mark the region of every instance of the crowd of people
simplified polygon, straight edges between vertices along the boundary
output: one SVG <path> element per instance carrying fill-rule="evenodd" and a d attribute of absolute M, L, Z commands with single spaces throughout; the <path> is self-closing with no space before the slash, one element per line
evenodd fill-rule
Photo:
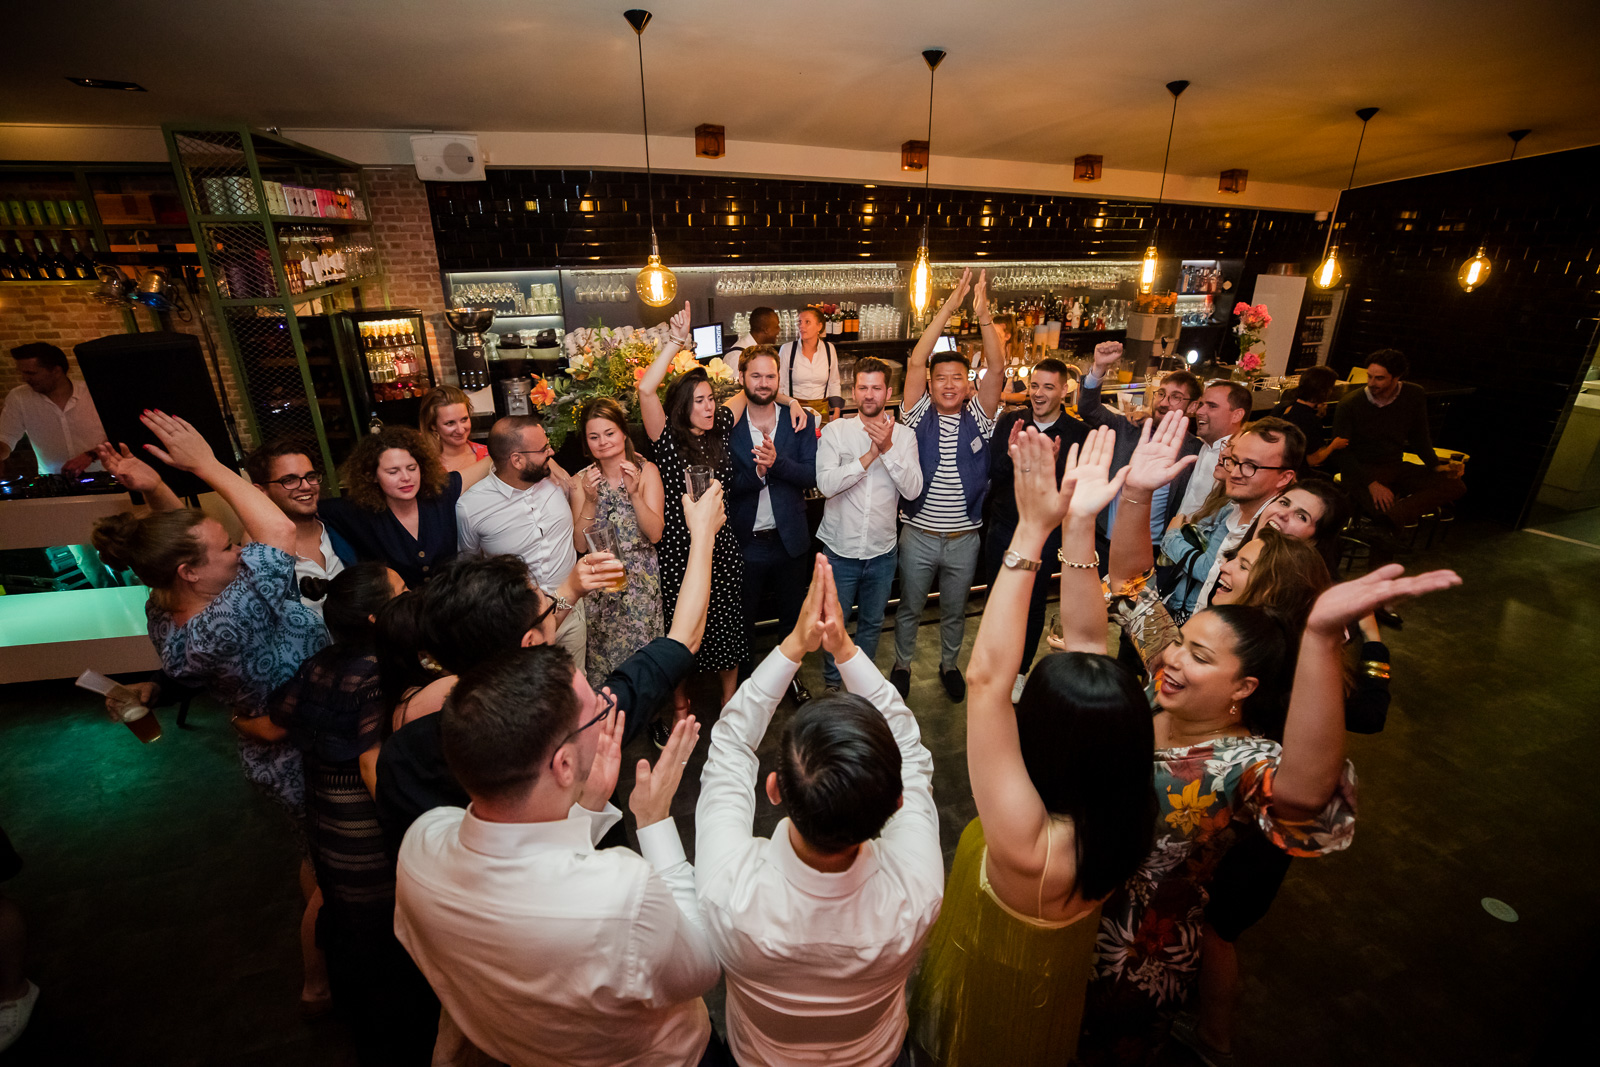
<path fill-rule="evenodd" d="M 722 403 L 701 369 L 659 388 L 690 332 L 687 308 L 637 389 L 638 439 L 621 404 L 594 400 L 577 423 L 588 467 L 563 471 L 537 416 L 504 417 L 476 444 L 467 395 L 446 387 L 426 399 L 419 429 L 389 426 L 364 438 L 338 471 L 342 495 L 325 499 L 312 448 L 269 441 L 233 471 L 182 418 L 145 411 L 153 458 L 205 481 L 238 516 L 243 540 L 176 497 L 141 455 L 101 442 L 93 457 L 150 507 L 101 520 L 93 539 L 101 558 L 151 587 L 146 612 L 163 671 L 134 690 L 148 704 L 166 687 L 201 687 L 228 710 L 245 776 L 289 815 L 301 842 L 303 1010 L 346 1017 L 364 1063 L 651 1064 L 1146 1064 L 1174 1036 L 1213 1064 L 1227 1061 L 1240 978 L 1235 942 L 1269 908 L 1291 860 L 1346 849 L 1355 829 L 1355 774 L 1344 757 L 1344 732 L 1383 728 L 1390 660 L 1375 618 L 1398 600 L 1457 584 L 1448 570 L 1407 577 L 1392 563 L 1336 585 L 1339 537 L 1353 506 L 1399 527 L 1461 491 L 1457 472 L 1438 470 L 1400 352 L 1374 354 L 1367 388 L 1342 402 L 1322 436 L 1331 383 L 1312 373 L 1277 415 L 1254 418 L 1248 389 L 1169 373 L 1145 410 L 1126 414 L 1101 402 L 1121 346 L 1101 344 L 1087 374 L 1045 358 L 1005 412 L 1007 325 L 991 315 L 984 276 L 964 275 L 909 355 L 898 413 L 886 363 L 859 360 L 846 415 L 833 350 L 801 316 L 800 341 L 776 349 L 758 312 L 739 348 L 742 390 Z M 952 705 L 965 701 L 967 772 L 977 810 L 945 871 L 931 757 L 909 697 L 917 637 L 930 591 L 938 589 L 939 680 Z M 670 812 L 702 730 L 684 686 L 697 671 L 718 675 L 690 859 Z M 984 374 L 934 343 L 969 295 L 983 338 Z M 660 751 L 618 796 L 623 749 L 644 733 Z M 966 670 L 959 661 L 979 567 L 988 595 Z M 899 591 L 887 674 L 875 659 L 895 581 Z M 783 704 L 775 769 L 762 779 L 758 752 Z M 703 996 L 726 978 L 725 1033 L 714 1029 Z M 755 833 L 760 792 L 785 815 L 768 838 Z M 752 635 L 771 612 L 782 639 L 759 656 Z M 824 692 L 808 693 L 798 672 L 818 652 Z M 1037 663 L 1051 591 L 1059 591 L 1059 621 Z M 806 520 L 812 490 L 826 498 L 819 529 Z M 1316 470 L 1343 462 L 1343 488 Z"/>

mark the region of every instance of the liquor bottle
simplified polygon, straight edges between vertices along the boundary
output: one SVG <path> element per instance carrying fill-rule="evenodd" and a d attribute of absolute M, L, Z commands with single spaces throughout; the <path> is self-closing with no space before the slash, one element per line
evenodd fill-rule
<path fill-rule="evenodd" d="M 69 259 L 64 256 L 57 238 L 51 237 L 50 242 L 52 249 L 52 276 L 58 280 L 68 280 L 78 277 Z"/>
<path fill-rule="evenodd" d="M 48 280 L 49 275 L 47 269 L 37 257 L 23 245 L 20 239 L 18 239 L 18 247 L 22 249 L 24 268 L 26 272 L 26 278 L 30 280 Z"/>
<path fill-rule="evenodd" d="M 8 281 L 17 280 L 17 264 L 7 248 L 0 243 L 0 281 Z"/>
<path fill-rule="evenodd" d="M 81 279 L 92 279 L 96 277 L 95 263 L 84 254 L 75 237 L 70 240 L 73 251 L 71 262 L 74 274 Z"/>

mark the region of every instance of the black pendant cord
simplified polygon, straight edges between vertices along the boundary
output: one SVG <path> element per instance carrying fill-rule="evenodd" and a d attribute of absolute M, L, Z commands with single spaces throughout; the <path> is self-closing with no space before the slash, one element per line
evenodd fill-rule
<path fill-rule="evenodd" d="M 1352 168 L 1347 183 L 1346 191 L 1349 191 L 1353 186 L 1353 180 L 1359 160 L 1360 153 L 1364 142 L 1364 135 L 1368 123 L 1364 121 L 1358 141 L 1358 145 L 1356 151 L 1352 164 Z"/>
<path fill-rule="evenodd" d="M 1170 156 L 1170 150 L 1174 132 L 1176 111 L 1178 104 L 1178 96 L 1174 93 L 1174 98 L 1171 117 L 1169 123 L 1169 134 L 1164 156 L 1162 176 L 1158 196 L 1157 206 L 1161 206 L 1164 196 L 1164 187 Z"/>
<path fill-rule="evenodd" d="M 647 172 L 647 203 L 648 219 L 652 235 L 652 244 L 656 243 L 653 219 L 653 181 L 648 142 L 648 116 L 644 69 L 642 54 L 642 33 L 637 33 L 636 38 L 638 46 L 641 93 L 641 104 Z"/>
<path fill-rule="evenodd" d="M 924 205 L 926 210 L 931 200 L 930 182 L 931 178 L 931 134 L 934 105 L 934 90 L 935 68 L 930 65 L 930 87 L 927 132 L 928 157 L 924 165 L 925 181 L 925 190 Z"/>

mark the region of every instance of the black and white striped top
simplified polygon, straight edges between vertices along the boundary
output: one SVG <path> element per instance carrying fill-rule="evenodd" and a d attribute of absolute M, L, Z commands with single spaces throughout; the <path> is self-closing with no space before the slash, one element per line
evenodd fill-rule
<path fill-rule="evenodd" d="M 970 520 L 967 513 L 968 493 L 961 480 L 957 462 L 961 414 L 947 415 L 934 411 L 930 395 L 926 394 L 903 415 L 904 423 L 913 429 L 932 411 L 939 420 L 939 458 L 937 467 L 929 484 L 926 500 L 922 509 L 915 517 L 903 514 L 903 519 L 912 525 L 931 532 L 948 533 L 979 529 L 982 522 Z M 976 421 L 980 432 L 986 440 L 992 434 L 995 424 L 974 397 L 968 401 L 967 410 Z"/>

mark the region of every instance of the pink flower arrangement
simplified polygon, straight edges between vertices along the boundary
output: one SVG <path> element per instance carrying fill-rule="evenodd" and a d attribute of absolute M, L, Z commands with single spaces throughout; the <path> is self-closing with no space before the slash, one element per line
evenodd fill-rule
<path fill-rule="evenodd" d="M 1271 323 L 1272 318 L 1267 308 L 1264 304 L 1251 305 L 1244 302 L 1238 302 L 1233 313 L 1241 318 L 1241 324 L 1250 330 L 1255 331 L 1263 328 Z"/>
<path fill-rule="evenodd" d="M 1262 369 L 1263 365 L 1263 360 L 1261 356 L 1254 352 L 1248 352 L 1240 357 L 1238 364 L 1240 369 L 1249 372 L 1253 372 Z"/>

